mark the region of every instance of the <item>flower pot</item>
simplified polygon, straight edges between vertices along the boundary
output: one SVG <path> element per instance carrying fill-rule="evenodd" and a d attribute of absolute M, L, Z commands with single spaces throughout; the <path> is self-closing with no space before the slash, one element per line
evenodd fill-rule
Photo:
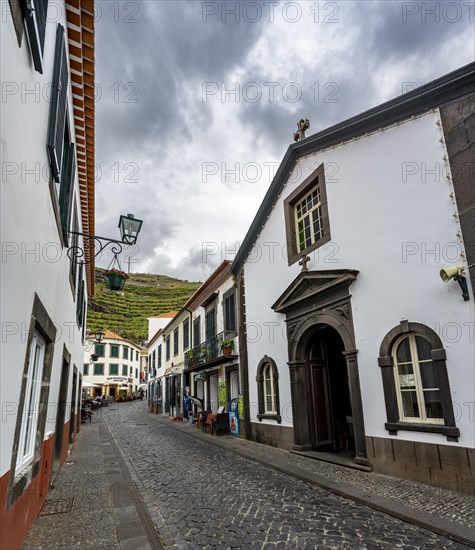
<path fill-rule="evenodd" d="M 123 287 L 125 283 L 126 278 L 122 275 L 118 273 L 109 273 L 106 277 L 107 281 L 107 285 L 110 290 L 116 290 L 114 291 L 122 290 Z"/>
<path fill-rule="evenodd" d="M 223 353 L 225 356 L 229 356 L 232 355 L 232 350 L 233 352 L 232 348 L 223 348 Z"/>

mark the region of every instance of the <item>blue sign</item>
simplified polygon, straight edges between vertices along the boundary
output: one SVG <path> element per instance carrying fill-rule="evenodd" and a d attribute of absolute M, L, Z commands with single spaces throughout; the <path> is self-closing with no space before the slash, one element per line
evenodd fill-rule
<path fill-rule="evenodd" d="M 239 435 L 240 432 L 239 427 L 238 398 L 233 398 L 230 402 L 228 406 L 229 422 L 229 429 L 231 434 L 235 435 Z"/>

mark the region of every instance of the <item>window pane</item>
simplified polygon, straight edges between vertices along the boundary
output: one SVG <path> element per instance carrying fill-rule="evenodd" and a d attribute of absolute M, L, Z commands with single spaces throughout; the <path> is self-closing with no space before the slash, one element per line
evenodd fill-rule
<path fill-rule="evenodd" d="M 429 388 L 432 389 L 438 389 L 439 385 L 436 373 L 434 369 L 431 361 L 419 363 L 421 376 L 422 385 L 423 389 Z"/>
<path fill-rule="evenodd" d="M 401 391 L 402 400 L 404 415 L 406 417 L 412 417 L 419 418 L 419 408 L 417 402 L 417 396 L 415 391 Z"/>
<path fill-rule="evenodd" d="M 265 412 L 268 413 L 274 413 L 272 401 L 272 397 L 271 395 L 267 395 L 266 398 L 266 408 Z"/>
<path fill-rule="evenodd" d="M 400 363 L 408 362 L 412 362 L 409 344 L 409 338 L 405 338 L 399 345 L 397 351 L 397 362 Z"/>
<path fill-rule="evenodd" d="M 29 397 L 26 413 L 26 432 L 23 455 L 29 454 L 31 448 L 33 436 L 33 425 L 37 404 L 35 403 L 36 395 L 36 391 L 40 382 L 39 378 L 40 364 L 41 349 L 35 338 L 35 348 L 32 369 L 33 367 Z"/>
<path fill-rule="evenodd" d="M 413 368 L 412 364 L 407 364 L 398 366 L 399 384 L 401 389 L 410 389 L 415 388 L 415 377 L 413 372 Z"/>
<path fill-rule="evenodd" d="M 439 391 L 424 391 L 424 397 L 426 413 L 427 418 L 435 418 L 439 419 L 443 418 L 443 414 L 442 407 L 440 399 Z"/>
<path fill-rule="evenodd" d="M 419 361 L 424 360 L 431 360 L 431 350 L 432 348 L 430 342 L 424 338 L 419 336 L 415 336 L 416 342 L 417 350 Z"/>

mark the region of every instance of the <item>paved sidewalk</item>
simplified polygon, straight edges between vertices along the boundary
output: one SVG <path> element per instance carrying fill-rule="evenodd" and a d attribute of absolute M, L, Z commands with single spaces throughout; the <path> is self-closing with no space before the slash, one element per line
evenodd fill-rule
<path fill-rule="evenodd" d="M 54 481 L 42 511 L 34 523 L 21 550 L 69 550 L 75 548 L 85 549 L 124 550 L 161 550 L 163 547 L 148 514 L 118 450 L 111 438 L 105 425 L 102 421 L 100 411 L 96 411 L 91 423 L 82 424 L 80 433 L 68 459 Z"/>

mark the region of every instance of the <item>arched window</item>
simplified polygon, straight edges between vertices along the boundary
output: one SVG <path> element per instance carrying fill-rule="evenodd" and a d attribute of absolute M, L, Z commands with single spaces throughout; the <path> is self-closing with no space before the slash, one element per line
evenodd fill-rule
<path fill-rule="evenodd" d="M 386 428 L 391 435 L 396 435 L 398 430 L 409 430 L 445 434 L 449 441 L 457 441 L 460 433 L 455 424 L 455 419 L 446 364 L 446 354 L 439 336 L 427 326 L 419 323 L 402 321 L 399 326 L 395 327 L 386 335 L 381 344 L 378 363 L 381 368 L 387 416 Z"/>
<path fill-rule="evenodd" d="M 393 346 L 394 371 L 396 386 L 400 420 L 408 422 L 423 422 L 443 424 L 443 414 L 440 396 L 440 386 L 436 370 L 434 368 L 431 355 L 432 347 L 429 341 L 420 335 L 414 333 L 410 333 L 399 338 Z"/>
<path fill-rule="evenodd" d="M 276 420 L 281 423 L 278 384 L 278 370 L 275 361 L 268 356 L 264 356 L 258 365 L 256 378 L 258 393 L 258 413 L 257 418 L 261 421 L 264 419 L 269 419 Z"/>

